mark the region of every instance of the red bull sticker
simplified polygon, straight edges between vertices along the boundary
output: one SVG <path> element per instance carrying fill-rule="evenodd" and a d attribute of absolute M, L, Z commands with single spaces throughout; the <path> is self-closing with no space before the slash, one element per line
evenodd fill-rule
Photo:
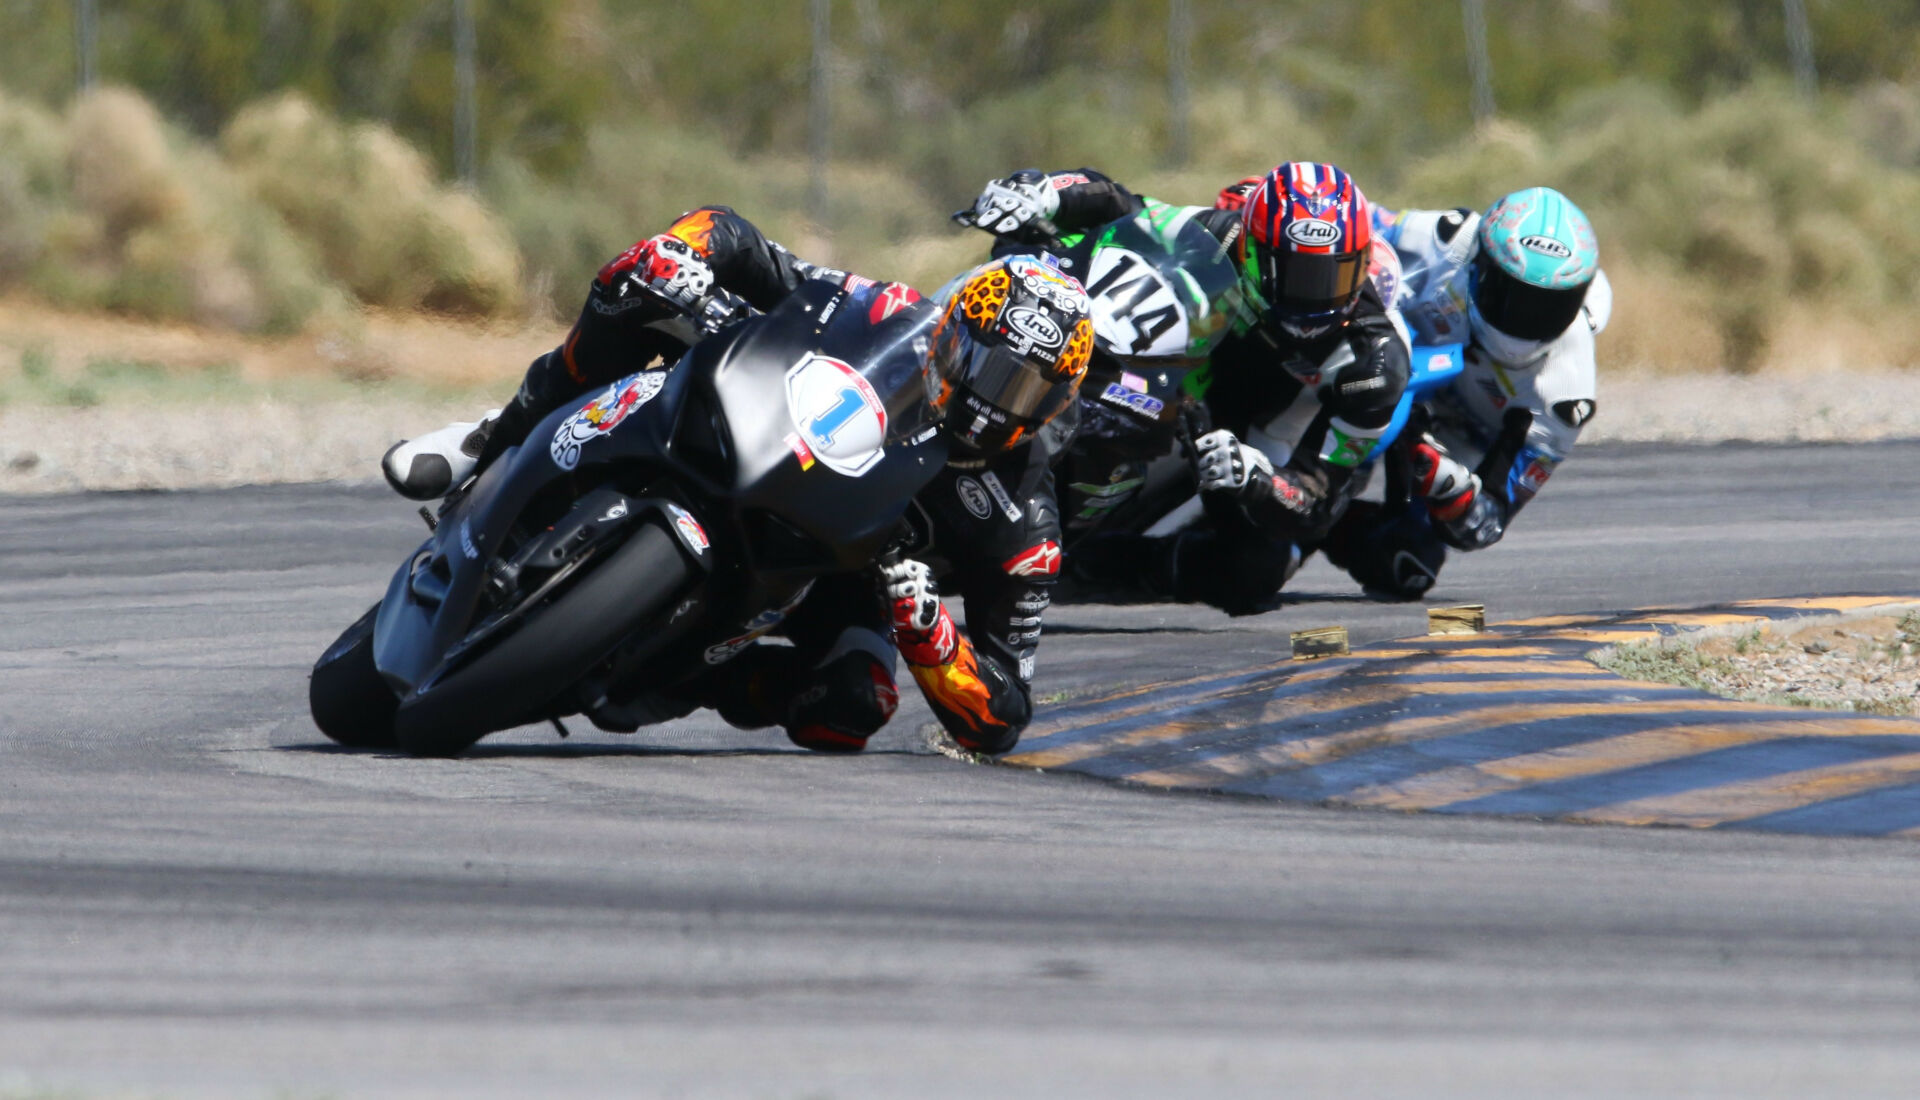
<path fill-rule="evenodd" d="M 578 465 L 584 444 L 609 433 L 636 410 L 655 397 L 664 386 L 666 371 L 644 371 L 616 382 L 604 393 L 580 409 L 559 427 L 550 444 L 550 457 L 563 470 L 571 471 Z"/>

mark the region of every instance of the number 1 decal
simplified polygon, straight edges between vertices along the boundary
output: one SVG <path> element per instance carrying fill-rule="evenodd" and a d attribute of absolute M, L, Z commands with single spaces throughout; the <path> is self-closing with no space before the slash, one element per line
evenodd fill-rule
<path fill-rule="evenodd" d="M 807 426 L 807 432 L 824 445 L 831 446 L 835 436 L 866 404 L 861 393 L 850 387 L 839 391 L 837 402 L 811 419 Z"/>

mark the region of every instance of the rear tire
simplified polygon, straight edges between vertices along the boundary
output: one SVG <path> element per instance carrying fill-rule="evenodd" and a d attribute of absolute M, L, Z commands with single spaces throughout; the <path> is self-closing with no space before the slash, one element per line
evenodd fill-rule
<path fill-rule="evenodd" d="M 655 523 L 643 523 L 632 536 L 547 607 L 537 610 L 518 629 L 470 663 L 405 702 L 394 720 L 399 748 L 418 756 L 456 756 L 488 733 L 543 719 L 553 700 L 628 637 L 653 622 L 659 625 L 693 574 L 677 539 Z"/>
<path fill-rule="evenodd" d="M 372 635 L 378 603 L 342 633 L 317 662 L 311 674 L 309 689 L 310 711 L 316 726 L 329 738 L 342 745 L 358 748 L 392 748 L 396 746 L 395 717 L 400 701 L 376 670 L 372 650 Z"/>

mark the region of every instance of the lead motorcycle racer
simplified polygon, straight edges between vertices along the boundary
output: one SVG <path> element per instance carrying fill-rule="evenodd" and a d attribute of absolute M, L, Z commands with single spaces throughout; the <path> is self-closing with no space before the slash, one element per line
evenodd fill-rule
<path fill-rule="evenodd" d="M 1388 488 L 1385 503 L 1358 502 L 1342 517 L 1325 546 L 1329 559 L 1375 593 L 1416 600 L 1433 585 L 1449 549 L 1475 551 L 1498 543 L 1516 514 L 1538 493 L 1596 412 L 1594 339 L 1609 321 L 1612 298 L 1591 224 L 1578 207 L 1551 188 L 1535 187 L 1508 194 L 1479 216 L 1468 210 L 1374 210 L 1375 227 L 1398 251 L 1406 274 L 1400 308 L 1422 343 L 1466 343 L 1464 373 L 1394 443 L 1386 458 Z"/>
<path fill-rule="evenodd" d="M 1409 377 L 1408 339 L 1403 326 L 1369 276 L 1373 229 L 1369 203 L 1345 172 L 1331 165 L 1295 161 L 1226 189 L 1245 197 L 1238 207 L 1225 201 L 1213 208 L 1179 208 L 1179 215 L 1198 220 L 1230 250 L 1257 316 L 1227 337 L 1190 381 L 1188 391 L 1201 397 L 1214 428 L 1195 439 L 1195 482 L 1204 513 L 1168 536 L 1121 533 L 1091 537 L 1075 550 L 1074 573 L 1098 586 L 1128 588 L 1162 598 L 1208 603 L 1236 615 L 1265 611 L 1301 561 L 1301 547 L 1319 544 L 1345 509 L 1363 463 L 1387 427 Z M 996 253 L 1035 245 L 1065 233 L 1054 248 L 1073 264 L 1082 231 L 1143 210 L 1146 203 L 1123 186 L 1091 168 L 1048 174 L 1030 168 L 987 184 L 964 220 L 1000 238 Z"/>
<path fill-rule="evenodd" d="M 810 279 L 834 282 L 852 292 L 848 304 L 876 326 L 904 312 L 922 332 L 909 337 L 928 359 L 929 394 L 951 443 L 948 465 L 915 499 L 913 536 L 900 557 L 878 566 L 879 600 L 866 576 L 823 578 L 777 629 L 793 646 L 754 642 L 725 662 L 686 695 L 662 699 L 649 720 L 664 721 L 710 705 L 741 728 L 781 725 L 796 744 L 819 751 L 858 752 L 895 710 L 894 653 L 904 659 L 933 711 L 958 745 L 991 755 L 1009 751 L 1032 716 L 1031 683 L 1043 618 L 1060 565 L 1059 522 L 1050 465 L 1072 429 L 1055 417 L 1072 406 L 1092 348 L 1093 334 L 1082 286 L 1051 263 L 1032 256 L 1005 256 L 957 277 L 932 301 L 900 283 L 884 283 L 804 262 L 726 206 L 707 206 L 685 213 L 663 233 L 636 243 L 597 273 L 579 318 L 562 345 L 533 361 L 513 401 L 495 414 L 395 445 L 383 459 L 383 471 L 396 490 L 413 499 L 437 499 L 523 439 L 549 411 L 660 356 L 672 363 L 701 334 L 775 305 Z M 959 632 L 940 596 L 943 589 L 963 597 L 970 633 Z"/>

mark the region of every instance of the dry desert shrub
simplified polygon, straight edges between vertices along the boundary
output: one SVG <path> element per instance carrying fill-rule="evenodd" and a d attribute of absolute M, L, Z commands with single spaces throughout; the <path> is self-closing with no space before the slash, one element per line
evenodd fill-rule
<path fill-rule="evenodd" d="M 65 188 L 49 195 L 47 224 L 32 266 L 32 285 L 55 300 L 158 318 L 185 320 L 248 331 L 285 331 L 298 327 L 316 311 L 339 303 L 307 251 L 273 212 L 259 204 L 216 156 L 170 129 L 143 98 L 122 89 L 104 88 L 77 99 L 65 118 Z"/>
<path fill-rule="evenodd" d="M 401 309 L 421 309 L 472 316 L 492 316 L 517 310 L 521 290 L 519 257 L 509 232 L 470 193 L 438 183 L 424 156 L 386 128 L 370 124 L 346 124 L 323 113 L 301 97 L 289 93 L 251 106 L 238 113 L 223 132 L 219 148 L 254 193 L 318 249 L 326 271 L 363 303 Z"/>
<path fill-rule="evenodd" d="M 1881 91 L 1872 110 L 1810 104 L 1783 87 L 1761 84 L 1712 100 L 1694 112 L 1682 111 L 1658 93 L 1629 87 L 1575 101 L 1552 129 L 1536 132 L 1507 123 L 1482 129 L 1464 144 L 1412 167 L 1396 190 L 1426 205 L 1484 205 L 1505 191 L 1540 183 L 1559 187 L 1591 214 L 1601 237 L 1603 261 L 1623 299 L 1601 353 L 1610 361 L 1743 371 L 1782 366 L 1805 348 L 1777 345 L 1786 320 L 1805 308 L 1825 312 L 1836 340 L 1853 340 L 1859 328 L 1878 329 L 1920 281 L 1920 178 L 1886 159 L 1902 156 L 1908 120 L 1905 93 Z M 1703 345 L 1692 331 L 1704 318 L 1718 350 L 1708 362 L 1690 361 Z M 1899 352 L 1906 341 L 1856 341 L 1859 355 Z M 1906 366 L 1910 358 L 1852 365 Z M 1879 138 L 1851 127 L 1872 125 Z"/>

